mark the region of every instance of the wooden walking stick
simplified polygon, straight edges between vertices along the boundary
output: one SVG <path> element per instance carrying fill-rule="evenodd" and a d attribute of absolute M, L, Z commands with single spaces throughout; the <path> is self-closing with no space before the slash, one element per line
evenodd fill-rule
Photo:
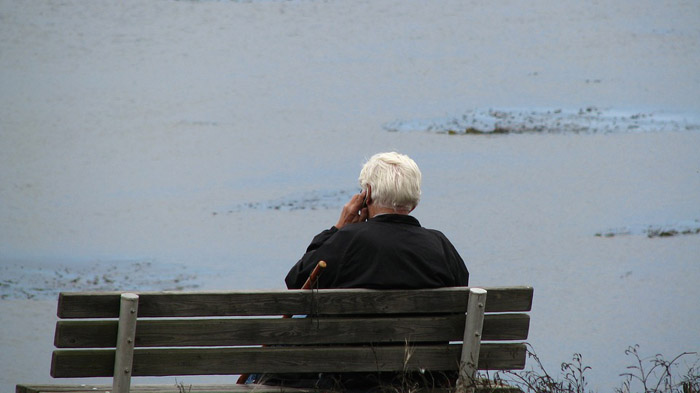
<path fill-rule="evenodd" d="M 326 268 L 327 264 L 325 261 L 319 261 L 312 271 L 307 279 L 303 285 L 300 289 L 311 289 L 318 279 L 323 269 Z M 245 384 L 245 383 L 249 377 L 249 374 L 241 374 L 237 380 L 237 384 Z M 281 318 L 290 318 L 293 316 L 285 314 Z"/>
<path fill-rule="evenodd" d="M 326 268 L 327 264 L 325 261 L 322 260 L 318 262 L 303 285 L 300 289 L 311 289 L 312 287 L 317 281 L 319 277 L 322 272 L 322 270 Z M 293 315 L 283 315 L 282 318 L 291 318 Z"/>
<path fill-rule="evenodd" d="M 322 269 L 326 268 L 327 264 L 324 260 L 318 262 L 318 263 L 309 276 L 305 282 L 301 289 L 311 289 L 311 288 L 316 282 L 322 271 Z"/>

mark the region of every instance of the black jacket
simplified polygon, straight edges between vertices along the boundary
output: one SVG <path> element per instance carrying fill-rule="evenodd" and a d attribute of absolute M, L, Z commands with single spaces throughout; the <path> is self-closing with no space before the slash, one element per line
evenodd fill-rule
<path fill-rule="evenodd" d="M 292 267 L 285 280 L 289 289 L 297 289 L 301 287 L 320 259 L 328 263 L 318 281 L 318 288 L 414 289 L 453 286 L 467 286 L 469 274 L 464 262 L 450 241 L 439 231 L 421 227 L 420 223 L 413 216 L 394 214 L 387 214 L 374 217 L 363 223 L 349 224 L 339 230 L 333 227 L 318 234 L 312 241 L 303 257 Z"/>
<path fill-rule="evenodd" d="M 439 231 L 423 228 L 415 218 L 407 215 L 388 214 L 374 217 L 365 223 L 350 224 L 340 229 L 333 227 L 315 236 L 304 255 L 289 272 L 285 280 L 289 289 L 300 289 L 319 260 L 324 260 L 327 264 L 315 287 L 322 288 L 414 289 L 468 285 L 469 274 L 463 260 L 448 239 Z M 413 377 L 415 373 L 311 373 L 307 374 L 267 374 L 255 376 L 256 382 L 282 386 L 326 388 L 339 387 L 360 392 L 376 391 Z M 416 379 L 427 386 L 451 386 L 457 378 L 455 373 L 426 374 Z"/>

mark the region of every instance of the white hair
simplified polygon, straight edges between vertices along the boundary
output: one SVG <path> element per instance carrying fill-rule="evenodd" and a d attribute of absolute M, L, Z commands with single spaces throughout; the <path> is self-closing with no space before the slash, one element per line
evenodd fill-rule
<path fill-rule="evenodd" d="M 358 179 L 362 188 L 366 189 L 371 185 L 371 198 L 378 206 L 395 210 L 411 210 L 417 206 L 421 196 L 421 183 L 422 175 L 416 163 L 409 156 L 393 152 L 375 154 L 363 166 Z"/>

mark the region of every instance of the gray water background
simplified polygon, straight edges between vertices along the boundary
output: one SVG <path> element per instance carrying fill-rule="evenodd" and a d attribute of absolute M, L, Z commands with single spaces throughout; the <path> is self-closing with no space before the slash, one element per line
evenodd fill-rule
<path fill-rule="evenodd" d="M 700 67 L 700 5 L 693 1 L 534 1 L 526 5 L 516 2 L 443 1 L 439 4 L 419 1 L 158 1 L 90 2 L 82 0 L 17 2 L 2 0 L 0 4 L 0 305 L 0 389 L 10 391 L 17 382 L 48 382 L 56 292 L 65 289 L 246 289 L 283 288 L 282 278 L 316 233 L 333 224 L 344 201 L 357 190 L 356 177 L 365 159 L 378 151 L 395 150 L 411 155 L 424 171 L 423 200 L 414 213 L 424 226 L 443 230 L 467 261 L 473 286 L 528 285 L 535 287 L 530 342 L 551 372 L 578 351 L 590 366 L 590 388 L 610 392 L 632 361 L 623 354 L 628 345 L 638 344 L 647 356 L 700 350 L 699 320 L 700 235 L 648 237 L 648 228 L 697 229 L 700 212 Z M 656 120 L 655 127 L 593 128 L 575 131 L 549 123 L 545 132 L 504 135 L 448 135 L 428 126 L 449 124 L 466 113 L 488 113 L 491 108 L 511 114 L 600 111 L 627 125 L 644 115 Z M 573 124 L 588 126 L 592 120 L 574 117 Z M 210 379 L 195 377 L 181 379 L 196 384 Z"/>

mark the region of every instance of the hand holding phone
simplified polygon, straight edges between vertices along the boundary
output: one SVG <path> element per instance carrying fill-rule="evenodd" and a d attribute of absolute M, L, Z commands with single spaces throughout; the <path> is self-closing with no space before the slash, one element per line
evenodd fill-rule
<path fill-rule="evenodd" d="M 345 204 L 341 212 L 341 214 L 335 227 L 339 229 L 348 224 L 366 221 L 369 215 L 367 205 L 367 191 L 363 190 L 361 193 L 353 195 L 350 200 L 350 201 Z"/>

